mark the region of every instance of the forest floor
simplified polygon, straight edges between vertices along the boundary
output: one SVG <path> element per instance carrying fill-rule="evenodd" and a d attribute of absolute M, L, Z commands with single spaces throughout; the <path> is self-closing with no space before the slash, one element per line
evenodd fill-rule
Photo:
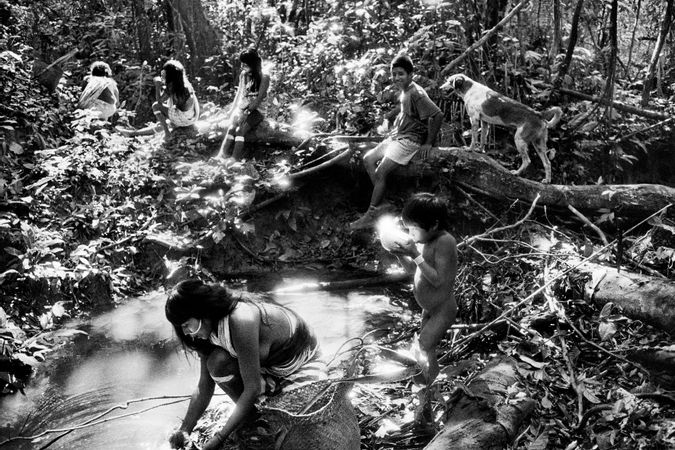
<path fill-rule="evenodd" d="M 127 139 L 85 123 L 65 147 L 38 153 L 31 198 L 25 202 L 33 221 L 44 226 L 26 229 L 17 211 L 2 214 L 3 235 L 15 250 L 9 262 L 24 268 L 3 273 L 4 287 L 14 298 L 0 314 L 0 335 L 13 362 L 24 368 L 38 365 L 68 333 L 58 334 L 61 323 L 70 316 L 86 314 L 160 283 L 170 283 L 195 274 L 217 281 L 290 266 L 326 271 L 343 268 L 381 273 L 392 264 L 371 232 L 350 233 L 345 225 L 365 207 L 363 176 L 354 171 L 321 173 L 291 187 L 283 182 L 290 171 L 314 157 L 312 147 L 303 153 L 269 149 L 263 158 L 226 168 L 210 158 L 217 150 L 218 137 L 181 136 L 166 146 L 159 137 Z M 504 402 L 534 399 L 534 410 L 518 424 L 504 446 L 511 448 L 582 448 L 663 449 L 675 447 L 675 385 L 672 374 L 651 371 L 624 356 L 635 348 L 671 346 L 673 337 L 642 322 L 628 318 L 611 303 L 600 310 L 584 299 L 585 275 L 575 270 L 571 261 L 587 257 L 589 239 L 561 218 L 527 214 L 528 204 L 497 205 L 472 197 L 438 181 L 419 180 L 414 184 L 392 188 L 392 202 L 397 208 L 412 191 L 429 190 L 451 197 L 461 253 L 455 294 L 460 308 L 458 323 L 439 346 L 442 368 L 433 399 L 433 427 L 424 431 L 414 427 L 418 388 L 409 381 L 356 385 L 351 398 L 358 414 L 363 449 L 424 448 L 451 413 L 458 395 L 497 357 L 510 357 L 517 367 L 518 382 L 508 388 Z M 419 313 L 401 318 L 399 326 L 371 334 L 354 347 L 359 376 L 379 373 L 370 344 L 406 350 L 419 326 Z M 24 388 L 26 371 L 3 370 L 5 393 Z M 197 430 L 198 440 L 206 437 L 227 409 L 207 415 Z M 523 223 L 476 241 L 468 239 L 500 225 L 514 224 L 524 219 Z M 596 262 L 615 263 L 610 251 L 593 255 Z M 33 241 L 29 247 L 18 237 L 29 235 Z M 644 243 L 644 232 L 630 241 Z M 668 257 L 653 262 L 667 266 Z M 354 155 L 351 166 L 361 164 Z"/>

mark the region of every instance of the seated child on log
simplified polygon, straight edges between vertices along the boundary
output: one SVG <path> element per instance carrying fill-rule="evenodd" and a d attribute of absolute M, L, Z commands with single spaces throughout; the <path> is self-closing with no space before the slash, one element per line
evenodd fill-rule
<path fill-rule="evenodd" d="M 418 358 L 427 387 L 431 385 L 439 373 L 439 366 L 436 352 L 438 344 L 455 320 L 457 311 L 457 305 L 454 295 L 454 283 L 457 271 L 457 247 L 455 239 L 448 231 L 448 207 L 445 201 L 429 193 L 419 193 L 412 196 L 405 205 L 402 214 L 403 225 L 407 228 L 410 239 L 406 241 L 402 240 L 393 246 L 387 246 L 388 250 L 396 256 L 406 271 L 414 274 L 414 295 L 417 302 L 422 309 L 422 318 L 418 341 L 422 355 Z"/>
<path fill-rule="evenodd" d="M 168 296 L 165 308 L 166 315 L 184 347 L 196 353 L 200 360 L 200 376 L 197 387 L 192 396 L 180 428 L 171 435 L 169 440 L 172 448 L 182 448 L 189 440 L 189 435 L 208 406 L 217 384 L 236 404 L 227 421 L 204 445 L 203 450 L 219 449 L 228 436 L 250 417 L 255 408 L 254 403 L 261 394 L 273 395 L 303 384 L 327 377 L 326 366 L 320 359 L 320 351 L 317 339 L 307 323 L 293 311 L 280 305 L 245 298 L 218 284 L 207 284 L 195 278 L 177 284 Z"/>
<path fill-rule="evenodd" d="M 116 83 L 112 77 L 112 72 L 108 64 L 102 61 L 98 61 L 91 64 L 90 73 L 86 78 L 87 83 L 79 99 L 77 106 L 80 109 L 87 109 L 92 111 L 95 116 L 101 119 L 106 120 L 116 112 L 119 101 L 119 93 Z"/>
<path fill-rule="evenodd" d="M 255 49 L 247 49 L 240 54 L 240 60 L 242 64 L 238 87 L 233 104 L 230 116 L 231 124 L 227 132 L 217 157 L 224 158 L 231 156 L 234 160 L 238 160 L 242 157 L 245 141 L 245 135 L 250 131 L 256 128 L 264 119 L 264 107 L 263 102 L 267 95 L 270 82 L 269 74 L 263 72 L 261 58 Z"/>
<path fill-rule="evenodd" d="M 414 67 L 411 59 L 406 55 L 399 55 L 391 63 L 391 75 L 393 82 L 400 91 L 400 105 L 387 116 L 396 116 L 392 130 L 387 138 L 377 146 L 364 155 L 364 164 L 373 186 L 369 208 L 363 216 L 349 225 L 352 230 L 370 227 L 378 213 L 378 208 L 384 197 L 388 175 L 398 167 L 407 165 L 416 153 L 421 150 L 426 151 L 430 149 L 441 126 L 443 119 L 442 112 L 438 107 L 429 97 L 424 89 L 413 81 L 413 75 Z M 388 118 L 385 118 L 384 126 L 388 128 Z"/>
<path fill-rule="evenodd" d="M 170 132 L 169 124 L 174 128 L 191 127 L 196 123 L 199 117 L 200 111 L 199 103 L 192 85 L 187 79 L 183 65 L 179 61 L 170 60 L 165 63 L 161 72 L 161 77 L 154 77 L 156 101 L 151 106 L 161 128 L 165 133 L 165 140 L 169 140 Z M 157 126 L 153 125 L 137 130 L 128 130 L 116 126 L 117 131 L 126 136 L 152 135 L 159 131 Z"/>

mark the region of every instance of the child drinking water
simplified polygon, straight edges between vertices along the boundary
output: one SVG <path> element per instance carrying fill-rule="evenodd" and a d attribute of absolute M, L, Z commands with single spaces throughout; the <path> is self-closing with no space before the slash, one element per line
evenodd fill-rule
<path fill-rule="evenodd" d="M 446 202 L 429 193 L 419 193 L 411 197 L 405 205 L 402 214 L 402 219 L 410 237 L 410 241 L 400 240 L 396 247 L 390 247 L 389 251 L 396 255 L 406 271 L 414 273 L 414 295 L 417 302 L 422 309 L 422 318 L 418 342 L 423 357 L 418 361 L 422 369 L 422 374 L 428 388 L 439 374 L 439 366 L 436 352 L 437 346 L 456 319 L 457 305 L 454 295 L 454 283 L 457 271 L 457 247 L 455 239 L 448 231 L 448 210 Z M 425 399 L 423 407 L 431 407 Z"/>
<path fill-rule="evenodd" d="M 217 157 L 224 158 L 231 156 L 234 160 L 238 160 L 242 157 L 245 141 L 245 135 L 259 125 L 263 120 L 263 102 L 267 95 L 270 81 L 269 75 L 263 72 L 261 58 L 255 49 L 248 49 L 240 54 L 240 59 L 242 66 L 237 92 L 233 104 L 231 114 L 231 124 Z"/>

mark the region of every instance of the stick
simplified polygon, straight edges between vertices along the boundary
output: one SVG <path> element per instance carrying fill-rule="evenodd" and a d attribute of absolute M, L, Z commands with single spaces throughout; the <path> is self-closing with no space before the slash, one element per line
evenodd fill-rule
<path fill-rule="evenodd" d="M 570 357 L 567 351 L 567 344 L 565 339 L 560 330 L 559 324 L 556 324 L 558 335 L 561 342 L 561 349 L 563 357 L 565 360 L 569 373 L 570 378 L 570 382 L 577 395 L 577 416 L 580 423 L 583 416 L 583 394 L 580 388 L 575 374 L 573 365 Z"/>
<path fill-rule="evenodd" d="M 571 205 L 567 205 L 568 209 L 579 218 L 579 219 L 596 232 L 602 241 L 604 245 L 608 245 L 608 242 L 603 232 L 585 216 L 575 208 Z"/>
<path fill-rule="evenodd" d="M 605 105 L 610 105 L 617 110 L 634 114 L 640 116 L 664 121 L 672 117 L 669 115 L 650 110 L 646 110 L 601 98 L 565 88 L 558 89 L 561 93 L 600 104 Z M 547 88 L 552 86 L 544 84 Z"/>
<path fill-rule="evenodd" d="M 537 295 L 543 291 L 554 282 L 560 279 L 579 267 L 583 264 L 593 259 L 603 252 L 616 242 L 612 241 L 595 252 L 553 278 L 546 282 L 526 297 L 506 310 L 496 318 L 477 331 L 466 337 L 455 344 L 455 347 L 468 342 L 483 334 L 485 331 L 504 318 L 510 315 L 523 305 L 531 300 Z M 673 204 L 669 204 L 659 210 L 646 218 L 626 231 L 626 235 L 649 220 L 669 208 Z M 453 348 L 439 358 L 439 362 L 443 361 L 453 355 Z M 607 351 L 601 347 L 602 351 Z M 630 361 L 624 358 L 626 362 Z M 617 356 L 620 360 L 622 358 Z"/>
<path fill-rule="evenodd" d="M 320 171 L 337 163 L 346 157 L 350 155 L 352 151 L 350 147 L 342 152 L 338 155 L 320 164 L 296 173 L 289 174 L 288 177 L 291 181 Z"/>
<path fill-rule="evenodd" d="M 33 440 L 52 433 L 56 433 L 69 432 L 108 422 L 118 419 L 139 414 L 161 407 L 181 402 L 190 399 L 191 395 L 182 395 L 180 396 L 170 396 L 146 398 L 131 400 L 119 405 L 112 407 L 91 419 L 74 426 L 70 427 L 46 430 L 36 435 L 30 436 L 18 436 L 10 438 L 0 442 L 0 447 L 8 443 L 20 440 Z M 127 409 L 131 403 L 150 400 L 162 399 L 163 398 L 169 399 L 171 398 L 178 399 L 172 401 L 153 406 L 140 410 L 100 420 L 105 415 L 116 409 Z"/>
<path fill-rule="evenodd" d="M 527 220 L 533 212 L 540 197 L 540 194 L 538 193 L 525 216 L 521 219 L 513 224 L 501 227 L 495 228 L 485 233 L 474 236 L 463 241 L 457 245 L 458 250 L 462 246 L 471 245 L 475 241 L 490 235 L 512 228 L 519 226 Z"/>
<path fill-rule="evenodd" d="M 446 75 L 456 66 L 462 61 L 474 50 L 481 46 L 491 37 L 523 7 L 529 4 L 529 0 L 523 0 L 508 13 L 499 23 L 489 30 L 477 41 L 464 51 L 464 53 L 446 65 L 444 69 L 440 72 L 442 76 Z"/>

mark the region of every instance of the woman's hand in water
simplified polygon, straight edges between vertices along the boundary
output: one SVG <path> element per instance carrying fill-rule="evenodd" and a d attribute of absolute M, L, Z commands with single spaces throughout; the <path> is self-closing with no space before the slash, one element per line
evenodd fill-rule
<path fill-rule="evenodd" d="M 173 448 L 180 449 L 186 446 L 190 441 L 190 438 L 188 433 L 182 430 L 175 430 L 169 438 L 169 442 L 172 449 Z"/>

